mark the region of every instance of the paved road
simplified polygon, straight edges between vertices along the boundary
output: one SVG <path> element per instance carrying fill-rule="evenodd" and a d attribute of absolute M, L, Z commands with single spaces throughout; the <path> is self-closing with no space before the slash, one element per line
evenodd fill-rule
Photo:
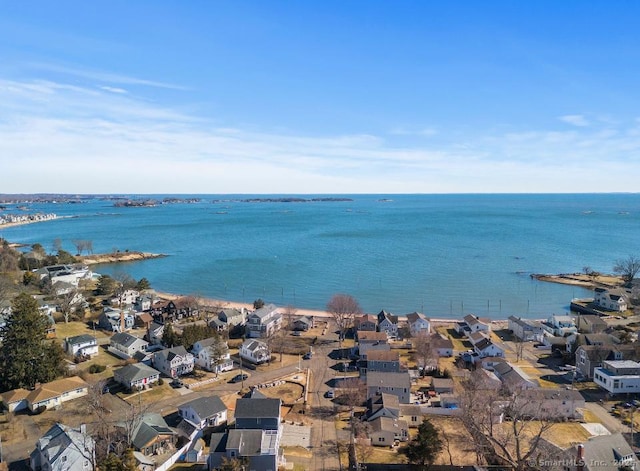
<path fill-rule="evenodd" d="M 622 433 L 631 433 L 630 427 L 623 424 L 620 420 L 613 416 L 603 407 L 600 404 L 592 402 L 586 402 L 586 409 L 593 413 L 611 433 L 621 432 Z"/>

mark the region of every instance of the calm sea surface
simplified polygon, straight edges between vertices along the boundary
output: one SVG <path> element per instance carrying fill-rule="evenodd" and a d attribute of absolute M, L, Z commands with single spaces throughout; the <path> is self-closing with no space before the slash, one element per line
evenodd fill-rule
<path fill-rule="evenodd" d="M 610 272 L 615 259 L 640 254 L 640 194 L 610 194 L 598 195 L 349 195 L 351 202 L 267 203 L 245 203 L 231 200 L 248 196 L 201 196 L 202 203 L 164 205 L 148 208 L 116 208 L 111 201 L 92 200 L 82 204 L 29 204 L 29 212 L 41 211 L 76 217 L 0 230 L 0 236 L 13 242 L 40 243 L 51 251 L 55 238 L 61 238 L 65 249 L 75 253 L 73 239 L 91 239 L 96 252 L 128 249 L 169 254 L 167 258 L 124 264 L 98 266 L 95 271 L 111 274 L 125 272 L 136 278 L 147 277 L 157 290 L 251 302 L 258 297 L 280 305 L 289 304 L 306 308 L 323 309 L 333 293 L 344 292 L 355 296 L 367 312 L 389 311 L 401 315 L 417 310 L 434 317 L 458 317 L 469 312 L 500 319 L 513 315 L 528 317 L 544 317 L 567 310 L 571 298 L 591 295 L 588 290 L 532 280 L 529 274 L 581 271 L 585 265 L 599 271 Z M 215 198 L 229 201 L 212 203 Z"/>

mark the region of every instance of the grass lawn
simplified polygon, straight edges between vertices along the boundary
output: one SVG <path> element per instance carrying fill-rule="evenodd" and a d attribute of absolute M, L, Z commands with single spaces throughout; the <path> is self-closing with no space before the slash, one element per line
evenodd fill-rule
<path fill-rule="evenodd" d="M 585 409 L 583 413 L 584 419 L 585 422 L 590 423 L 601 423 L 601 420 L 594 413 L 587 409 Z"/>
<path fill-rule="evenodd" d="M 88 326 L 87 322 L 72 321 L 68 323 L 60 322 L 56 324 L 56 338 L 62 343 L 66 337 L 71 337 L 79 335 L 86 334 L 94 336 L 98 339 L 98 344 L 102 340 L 108 340 L 111 336 L 100 330 L 94 330 Z"/>
<path fill-rule="evenodd" d="M 557 445 L 566 448 L 575 443 L 583 442 L 589 439 L 591 435 L 581 424 L 573 422 L 567 422 L 565 423 L 558 423 L 553 425 L 543 436 L 544 438 Z"/>
<path fill-rule="evenodd" d="M 137 403 L 138 400 L 145 405 L 154 403 L 167 398 L 176 397 L 179 393 L 169 386 L 168 382 L 165 382 L 165 384 L 148 389 L 140 393 L 125 394 L 121 392 L 117 393 L 118 396 L 131 404 Z"/>
<path fill-rule="evenodd" d="M 448 328 L 444 326 L 439 326 L 441 327 L 437 327 L 437 332 L 449 338 L 452 342 L 454 351 L 459 351 L 459 352 L 468 350 L 472 348 L 472 345 L 469 341 L 462 338 L 457 334 L 453 328 Z"/>

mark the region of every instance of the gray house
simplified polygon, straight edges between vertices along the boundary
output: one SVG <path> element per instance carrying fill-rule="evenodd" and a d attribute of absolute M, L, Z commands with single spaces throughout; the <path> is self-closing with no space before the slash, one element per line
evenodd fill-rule
<path fill-rule="evenodd" d="M 373 371 L 380 372 L 400 372 L 403 370 L 400 363 L 400 356 L 398 350 L 372 350 L 367 353 L 366 365 L 366 369 L 360 371 L 365 374 Z"/>
<path fill-rule="evenodd" d="M 144 340 L 125 332 L 121 332 L 112 336 L 110 340 L 110 344 L 108 348 L 109 351 L 119 357 L 125 359 L 132 358 L 138 351 L 145 352 L 148 346 L 148 342 Z"/>
<path fill-rule="evenodd" d="M 280 329 L 282 321 L 282 315 L 278 312 L 277 307 L 273 304 L 269 304 L 255 311 L 247 316 L 246 328 L 248 337 L 253 338 L 269 337 L 276 331 Z"/>
<path fill-rule="evenodd" d="M 399 402 L 405 404 L 410 403 L 410 394 L 411 380 L 408 372 L 393 373 L 389 372 L 369 372 L 366 379 L 367 391 L 367 400 L 377 395 L 384 393 L 392 394 L 398 396 Z"/>
<path fill-rule="evenodd" d="M 178 407 L 180 416 L 194 425 L 201 430 L 207 427 L 216 427 L 227 421 L 227 408 L 218 396 L 205 396 L 188 402 Z"/>
<path fill-rule="evenodd" d="M 86 471 L 94 468 L 95 462 L 95 442 L 87 433 L 84 424 L 78 430 L 59 423 L 52 426 L 36 443 L 36 447 L 30 456 L 29 465 L 32 471 L 64 470 L 69 471 Z"/>
<path fill-rule="evenodd" d="M 409 433 L 408 429 L 408 425 L 406 421 L 398 419 L 386 417 L 378 417 L 378 418 L 370 422 L 371 430 L 369 434 L 371 441 L 371 445 L 376 446 L 385 446 L 392 447 L 400 442 L 407 441 Z"/>
<path fill-rule="evenodd" d="M 226 325 L 229 330 L 234 326 L 244 325 L 246 317 L 246 313 L 244 309 L 239 310 L 232 308 L 228 308 L 226 309 L 222 309 L 218 314 L 218 319 Z"/>
<path fill-rule="evenodd" d="M 241 398 L 236 401 L 235 420 L 235 429 L 249 429 L 278 430 L 281 420 L 281 399 L 265 398 L 267 399 L 257 398 Z"/>
<path fill-rule="evenodd" d="M 153 368 L 142 363 L 136 363 L 127 365 L 114 371 L 114 380 L 129 389 L 132 390 L 136 388 L 146 387 L 158 381 L 160 374 L 158 371 Z"/>

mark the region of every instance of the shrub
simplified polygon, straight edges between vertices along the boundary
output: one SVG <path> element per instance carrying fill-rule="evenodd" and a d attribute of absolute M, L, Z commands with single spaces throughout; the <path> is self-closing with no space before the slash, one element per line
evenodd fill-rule
<path fill-rule="evenodd" d="M 93 374 L 98 373 L 105 371 L 106 367 L 107 366 L 96 364 L 94 364 L 89 367 L 89 372 Z"/>
<path fill-rule="evenodd" d="M 165 383 L 164 382 L 163 378 L 159 378 L 157 384 L 161 386 Z"/>

